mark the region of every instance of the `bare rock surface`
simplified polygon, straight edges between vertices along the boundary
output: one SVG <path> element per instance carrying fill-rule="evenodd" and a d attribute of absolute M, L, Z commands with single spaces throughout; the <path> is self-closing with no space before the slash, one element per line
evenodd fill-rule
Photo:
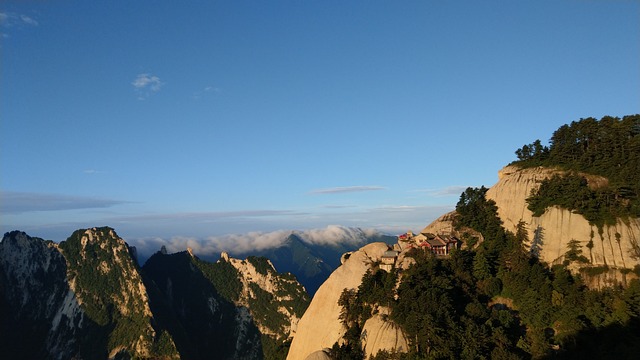
<path fill-rule="evenodd" d="M 391 352 L 395 351 L 400 352 L 407 352 L 409 344 L 408 340 L 400 327 L 393 322 L 387 319 L 385 315 L 380 313 L 373 316 L 364 323 L 361 337 L 366 360 L 371 356 L 375 356 L 379 351 L 384 350 Z"/>
<path fill-rule="evenodd" d="M 559 170 L 542 167 L 523 169 L 513 166 L 508 166 L 499 171 L 499 181 L 487 191 L 487 198 L 495 201 L 498 208 L 499 215 L 503 222 L 506 229 L 515 232 L 518 222 L 522 220 L 526 223 L 530 242 L 538 241 L 541 249 L 540 258 L 551 264 L 561 262 L 567 250 L 568 242 L 574 239 L 580 242 L 584 254 L 594 266 L 605 266 L 620 268 L 632 268 L 639 263 L 638 259 L 633 259 L 631 255 L 633 244 L 637 244 L 640 239 L 640 219 L 619 219 L 614 226 L 604 226 L 601 230 L 596 226 L 590 224 L 582 215 L 573 213 L 568 210 L 555 207 L 547 209 L 541 217 L 534 217 L 531 211 L 527 209 L 526 198 L 530 196 L 532 190 L 538 188 L 542 180 L 563 172 Z M 596 176 L 586 176 L 590 187 L 597 187 L 606 184 L 606 179 Z M 593 246 L 589 249 L 590 241 Z"/>
<path fill-rule="evenodd" d="M 330 348 L 343 337 L 345 330 L 339 318 L 340 313 L 339 298 L 344 289 L 356 289 L 360 284 L 362 278 L 366 271 L 372 267 L 373 263 L 379 261 L 381 257 L 388 248 L 386 243 L 371 243 L 352 253 L 341 266 L 336 269 L 317 291 L 309 307 L 299 322 L 297 332 L 292 342 L 287 358 L 289 360 L 306 359 L 309 355 L 325 348 Z"/>

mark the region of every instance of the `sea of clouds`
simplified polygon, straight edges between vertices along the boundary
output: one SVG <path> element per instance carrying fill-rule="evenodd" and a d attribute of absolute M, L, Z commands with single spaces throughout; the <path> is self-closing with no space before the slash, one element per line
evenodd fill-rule
<path fill-rule="evenodd" d="M 367 238 L 383 234 L 379 231 L 374 229 L 365 229 L 333 225 L 324 228 L 299 231 L 295 230 L 281 230 L 270 232 L 251 232 L 243 234 L 232 234 L 220 236 L 211 236 L 203 238 L 187 237 L 178 236 L 169 238 L 141 238 L 128 241 L 130 245 L 134 245 L 143 257 L 147 257 L 159 250 L 164 246 L 169 253 L 179 252 L 190 248 L 195 255 L 202 256 L 216 256 L 224 251 L 234 254 L 245 254 L 283 246 L 289 235 L 294 234 L 300 237 L 304 242 L 314 245 L 330 246 L 342 244 L 353 245 L 361 245 L 367 242 Z"/>

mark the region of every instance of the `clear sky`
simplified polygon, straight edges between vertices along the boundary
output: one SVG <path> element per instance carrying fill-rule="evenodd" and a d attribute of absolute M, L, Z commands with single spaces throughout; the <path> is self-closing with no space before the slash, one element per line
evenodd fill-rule
<path fill-rule="evenodd" d="M 18 229 L 46 239 L 63 240 L 78 228 L 109 225 L 126 239 L 185 237 L 195 238 L 290 229 L 303 230 L 338 225 L 377 229 L 392 233 L 417 230 L 453 208 L 465 186 L 494 185 L 498 170 L 515 159 L 514 150 L 539 138 L 545 143 L 559 126 L 584 117 L 621 116 L 640 112 L 640 2 L 622 0 L 518 1 L 59 1 L 4 1 L 0 3 L 1 61 L 0 96 L 0 230 Z"/>

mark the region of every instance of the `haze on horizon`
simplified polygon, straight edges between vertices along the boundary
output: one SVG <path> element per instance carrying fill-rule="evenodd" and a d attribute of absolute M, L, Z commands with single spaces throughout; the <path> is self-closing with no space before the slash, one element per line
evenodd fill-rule
<path fill-rule="evenodd" d="M 230 1 L 177 3 L 168 1 L 110 2 L 33 2 L 5 1 L 0 8 L 0 132 L 0 231 L 23 230 L 33 236 L 60 241 L 79 228 L 110 225 L 127 241 L 194 239 L 206 245 L 206 239 L 231 239 L 236 234 L 355 227 L 393 233 L 421 229 L 438 216 L 453 209 L 464 187 L 495 184 L 498 170 L 515 159 L 514 150 L 539 138 L 545 143 L 558 126 L 584 117 L 621 116 L 640 112 L 640 1 L 598 1 L 452 2 L 324 1 L 282 2 Z"/>

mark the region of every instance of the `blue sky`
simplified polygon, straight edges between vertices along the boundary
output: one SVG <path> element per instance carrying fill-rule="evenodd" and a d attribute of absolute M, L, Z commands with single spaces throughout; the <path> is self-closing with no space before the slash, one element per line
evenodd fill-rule
<path fill-rule="evenodd" d="M 621 116 L 640 112 L 640 1 L 550 1 L 121 1 L 4 1 L 0 6 L 0 134 L 1 231 L 20 229 L 34 236 L 63 241 L 76 228 L 109 225 L 126 239 L 221 236 L 227 234 L 323 228 L 329 225 L 357 226 L 394 233 L 420 229 L 453 207 L 464 187 L 495 184 L 498 170 L 515 159 L 514 150 L 539 138 L 545 143 L 558 126 L 584 117 Z"/>

